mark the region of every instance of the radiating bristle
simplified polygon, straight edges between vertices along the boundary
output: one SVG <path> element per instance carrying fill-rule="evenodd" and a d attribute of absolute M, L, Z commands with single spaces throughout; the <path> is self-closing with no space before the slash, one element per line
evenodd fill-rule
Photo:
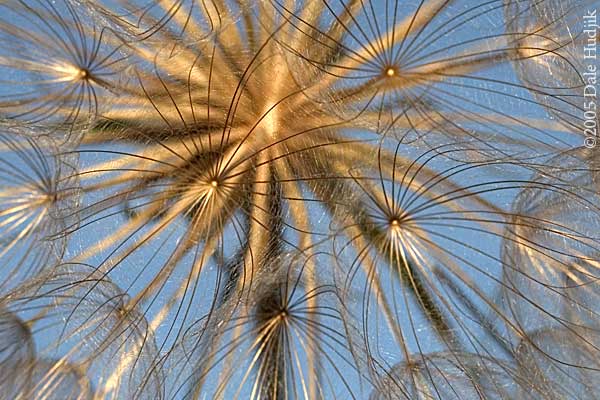
<path fill-rule="evenodd" d="M 600 159 L 595 150 L 597 123 L 593 51 L 598 24 L 591 22 L 599 0 L 121 0 L 8 0 L 0 2 L 0 400 L 367 399 L 445 400 L 510 399 L 590 400 L 598 398 L 599 361 Z"/>

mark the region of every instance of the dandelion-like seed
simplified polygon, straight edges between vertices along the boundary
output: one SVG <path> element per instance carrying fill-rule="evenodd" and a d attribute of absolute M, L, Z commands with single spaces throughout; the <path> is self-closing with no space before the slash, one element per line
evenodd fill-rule
<path fill-rule="evenodd" d="M 466 0 L 82 0 L 9 0 L 0 4 L 0 297 L 0 396 L 19 399 L 365 399 L 594 398 L 600 395 L 594 384 L 598 361 L 597 313 L 599 245 L 598 156 L 582 146 L 583 95 L 582 76 L 583 10 L 598 8 L 598 0 L 504 0 L 481 2 Z"/>
<path fill-rule="evenodd" d="M 76 127 L 92 118 L 102 105 L 99 101 L 105 91 L 117 91 L 126 56 L 123 52 L 124 47 L 108 26 L 97 27 L 93 17 L 70 2 L 24 1 L 15 0 L 2 3 L 3 16 L 0 22 L 0 35 L 3 43 L 0 49 L 2 75 L 0 101 L 0 117 L 18 121 L 28 124 L 45 123 L 49 126 L 56 125 L 64 132 L 73 133 Z"/>

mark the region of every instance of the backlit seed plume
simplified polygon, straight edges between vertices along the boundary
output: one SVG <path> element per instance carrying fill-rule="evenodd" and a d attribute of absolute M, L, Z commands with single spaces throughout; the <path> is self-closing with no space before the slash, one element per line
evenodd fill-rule
<path fill-rule="evenodd" d="M 37 360 L 30 366 L 31 372 L 31 376 L 20 392 L 18 398 L 48 399 L 55 400 L 61 399 L 68 400 L 90 400 L 94 399 L 91 384 L 88 378 L 76 367 L 60 360 L 41 359 L 43 360 Z"/>
<path fill-rule="evenodd" d="M 598 285 L 600 251 L 597 227 L 600 216 L 597 175 L 599 166 L 598 157 L 587 149 L 581 148 L 561 154 L 548 162 L 548 168 L 533 177 L 530 184 L 521 191 L 515 201 L 513 222 L 508 226 L 503 248 L 505 299 L 509 317 L 515 322 L 516 338 L 520 341 L 518 352 L 526 370 L 533 371 L 558 386 L 559 398 L 593 398 L 592 389 L 586 389 L 585 376 L 594 376 L 600 356 L 599 342 L 598 303 L 600 292 Z M 562 340 L 573 344 L 569 350 L 558 347 Z M 579 395 L 570 394 L 577 387 L 582 387 Z M 568 369 L 563 374 L 559 372 L 563 367 Z"/>
<path fill-rule="evenodd" d="M 24 279 L 34 276 L 45 268 L 58 262 L 65 252 L 66 242 L 64 230 L 69 223 L 75 224 L 78 198 L 77 178 L 73 175 L 72 157 L 58 155 L 58 147 L 47 137 L 33 137 L 21 136 L 22 133 L 29 133 L 19 128 L 12 128 L 0 133 L 0 226 L 2 230 L 0 253 L 0 275 L 2 279 L 0 286 L 5 289 Z"/>
<path fill-rule="evenodd" d="M 24 383 L 30 381 L 31 375 L 30 367 L 34 361 L 35 354 L 33 339 L 29 328 L 19 317 L 3 307 L 0 310 L 0 386 L 6 398 L 17 398 L 22 391 Z"/>
<path fill-rule="evenodd" d="M 293 399 L 334 398 L 358 398 L 357 384 L 360 371 L 354 367 L 353 352 L 346 339 L 352 327 L 345 324 L 338 310 L 341 306 L 334 287 L 316 281 L 315 271 L 328 264 L 323 264 L 330 256 L 320 255 L 310 259 L 296 255 L 286 255 L 277 259 L 257 278 L 256 287 L 248 300 L 239 304 L 234 312 L 220 313 L 213 317 L 207 317 L 209 329 L 205 330 L 195 327 L 190 330 L 181 348 L 173 353 L 181 384 L 177 389 L 183 393 L 209 393 L 212 398 Z M 182 354 L 192 355 L 188 362 L 182 363 Z M 207 333 L 220 332 L 215 337 Z M 306 369 L 309 364 L 314 370 Z"/>
<path fill-rule="evenodd" d="M 540 398 L 594 397 L 576 384 L 595 377 L 600 212 L 598 160 L 580 127 L 598 120 L 596 114 L 583 114 L 584 15 L 600 5 L 597 0 L 234 0 L 7 0 L 0 4 L 0 373 L 0 398 L 23 399 L 159 400 L 226 399 L 505 399 L 528 395 Z M 553 344 L 571 342 L 563 351 Z"/>
<path fill-rule="evenodd" d="M 27 1 L 19 0 L 11 0 L 1 3 L 0 32 L 0 74 L 0 118 L 8 118 L 31 124 L 41 122 L 62 124 L 63 129 L 71 130 L 71 124 L 88 121 L 113 95 L 119 94 L 119 78 L 125 66 L 126 57 L 123 51 L 123 44 L 108 26 L 97 26 L 90 14 L 74 2 L 66 1 L 53 2 L 42 0 Z"/>
<path fill-rule="evenodd" d="M 600 374 L 600 367 L 598 353 L 598 336 L 591 339 L 575 335 L 569 328 L 547 328 L 532 332 L 518 346 L 516 352 L 517 360 L 521 367 L 520 375 L 531 382 L 538 382 L 549 390 L 542 392 L 519 392 L 517 396 L 530 396 L 534 399 L 578 399 L 585 400 L 597 398 L 600 393 L 598 387 L 592 383 L 596 382 Z"/>
<path fill-rule="evenodd" d="M 517 33 L 515 68 L 520 79 L 532 92 L 554 117 L 576 130 L 583 127 L 585 107 L 584 91 L 588 83 L 582 74 L 586 72 L 588 63 L 585 57 L 589 36 L 597 28 L 585 20 L 584 16 L 598 6 L 598 2 L 591 0 L 578 2 L 572 0 L 524 1 L 507 1 L 506 10 L 507 31 Z"/>
<path fill-rule="evenodd" d="M 472 140 L 492 149 L 518 138 L 521 148 L 530 145 L 541 146 L 540 134 L 532 134 L 533 130 L 562 130 L 548 122 L 534 121 L 522 113 L 532 101 L 525 89 L 533 86 L 521 86 L 507 79 L 502 71 L 510 67 L 510 62 L 523 58 L 516 51 L 524 31 L 513 31 L 500 25 L 489 24 L 483 29 L 484 21 L 499 17 L 503 8 L 501 2 L 492 1 L 468 6 L 462 2 L 440 0 L 403 2 L 301 0 L 293 2 L 271 0 L 289 24 L 281 28 L 289 34 L 280 40 L 290 51 L 289 64 L 300 64 L 293 71 L 295 78 L 306 87 L 306 95 L 343 116 L 356 108 L 368 109 L 362 119 L 378 129 L 389 129 L 390 124 L 412 131 L 412 135 L 425 136 L 432 143 L 447 135 L 453 140 Z M 565 140 L 564 132 L 553 137 L 557 140 Z M 507 1 L 506 8 L 513 7 L 513 1 Z"/>
<path fill-rule="evenodd" d="M 442 400 L 501 399 L 512 399 L 524 393 L 535 393 L 527 381 L 517 375 L 517 372 L 508 365 L 493 359 L 474 354 L 455 352 L 457 353 L 439 353 L 416 355 L 414 361 L 408 361 L 394 367 L 386 373 L 379 387 L 371 396 L 371 400 L 420 400 L 431 399 Z"/>
<path fill-rule="evenodd" d="M 76 387 L 66 388 L 66 384 L 57 384 L 56 379 L 76 380 L 78 385 L 84 383 L 89 395 L 82 398 L 99 398 L 114 399 L 123 398 L 156 399 L 163 398 L 160 378 L 161 370 L 156 366 L 158 359 L 153 336 L 143 315 L 136 310 L 126 308 L 126 295 L 106 277 L 86 265 L 57 265 L 50 271 L 18 287 L 3 300 L 2 306 L 7 310 L 11 310 L 27 328 L 37 340 L 35 353 L 36 359 L 32 364 L 33 371 L 26 388 L 34 388 L 34 392 L 44 392 L 50 398 L 61 398 L 62 391 L 73 390 L 72 396 L 79 393 Z M 54 366 L 45 360 L 54 358 Z M 35 398 L 46 398 L 41 394 L 37 393 Z M 55 374 L 68 376 L 54 378 Z M 71 371 L 60 372 L 63 368 Z"/>

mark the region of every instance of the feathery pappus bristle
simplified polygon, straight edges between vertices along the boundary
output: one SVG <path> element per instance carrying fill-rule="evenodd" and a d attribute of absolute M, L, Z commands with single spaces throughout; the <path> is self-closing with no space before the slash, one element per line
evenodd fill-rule
<path fill-rule="evenodd" d="M 525 399 L 590 400 L 600 397 L 599 378 L 600 155 L 595 148 L 598 117 L 591 53 L 598 36 L 598 0 L 214 0 L 6 0 L 0 8 L 0 400 L 382 399 L 431 400 Z"/>

